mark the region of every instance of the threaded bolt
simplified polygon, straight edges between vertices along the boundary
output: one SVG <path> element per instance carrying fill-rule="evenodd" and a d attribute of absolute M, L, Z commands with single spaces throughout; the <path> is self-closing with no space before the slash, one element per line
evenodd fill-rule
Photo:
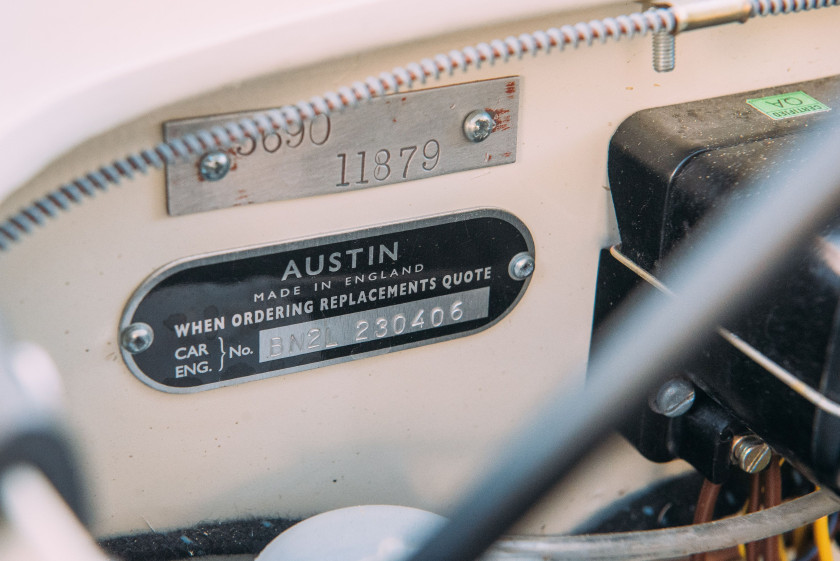
<path fill-rule="evenodd" d="M 772 451 L 768 445 L 760 438 L 753 434 L 737 436 L 733 441 L 731 451 L 731 455 L 734 462 L 744 471 L 751 474 L 759 472 L 763 470 L 769 465 L 772 455 Z"/>
<path fill-rule="evenodd" d="M 660 73 L 673 71 L 675 66 L 675 36 L 667 31 L 660 31 L 653 33 L 652 37 L 653 51 L 653 67 L 655 71 Z"/>

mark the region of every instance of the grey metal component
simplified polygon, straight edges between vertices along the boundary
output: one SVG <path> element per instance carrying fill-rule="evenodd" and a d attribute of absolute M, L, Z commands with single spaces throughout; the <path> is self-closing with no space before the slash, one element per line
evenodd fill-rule
<path fill-rule="evenodd" d="M 533 274 L 535 267 L 535 261 L 533 255 L 527 252 L 522 252 L 514 256 L 511 261 L 508 268 L 509 275 L 515 280 L 524 280 L 528 278 Z"/>
<path fill-rule="evenodd" d="M 76 465 L 64 433 L 60 416 L 62 385 L 56 366 L 44 349 L 33 343 L 11 341 L 4 325 L 0 321 L 0 518 L 11 519 L 8 504 L 9 490 L 20 490 L 18 486 L 5 486 L 10 474 L 17 470 L 18 466 L 29 465 L 29 469 L 40 471 L 78 515 L 84 515 L 86 510 Z"/>
<path fill-rule="evenodd" d="M 678 417 L 689 411 L 695 400 L 695 390 L 692 383 L 682 378 L 675 378 L 663 384 L 649 400 L 649 406 L 655 412 L 670 418 Z"/>
<path fill-rule="evenodd" d="M 132 354 L 138 354 L 148 349 L 154 341 L 154 333 L 152 327 L 145 323 L 139 322 L 127 326 L 120 332 L 120 345 L 126 351 Z"/>
<path fill-rule="evenodd" d="M 755 435 L 750 434 L 737 437 L 733 440 L 732 449 L 732 458 L 742 470 L 748 473 L 757 473 L 765 469 L 769 464 L 772 454 L 772 450 L 762 439 Z"/>
<path fill-rule="evenodd" d="M 745 23 L 753 14 L 753 2 L 749 0 L 657 0 L 650 2 L 642 2 L 650 9 L 669 9 L 675 21 L 675 26 L 671 33 L 676 34 L 680 32 L 736 22 Z"/>
<path fill-rule="evenodd" d="M 89 533 L 66 503 L 66 498 L 59 494 L 53 483 L 38 469 L 21 462 L 0 473 L 0 512 L 3 518 L 5 530 L 15 533 L 26 547 L 25 551 L 33 553 L 33 557 L 24 556 L 19 558 L 31 558 L 43 561 L 59 561 L 71 559 L 81 561 L 108 561 L 109 557 L 99 548 Z M 45 532 L 49 532 L 49 538 L 45 538 Z"/>
<path fill-rule="evenodd" d="M 660 73 L 673 71 L 675 66 L 675 36 L 667 31 L 659 31 L 652 34 L 653 60 L 653 67 L 655 71 Z"/>
<path fill-rule="evenodd" d="M 22 342 L 16 344 L 11 355 L 11 367 L 10 372 L 16 380 L 20 388 L 34 405 L 50 410 L 58 411 L 62 405 L 63 387 L 62 379 L 57 367 L 51 357 L 43 347 L 31 342 Z"/>
<path fill-rule="evenodd" d="M 517 76 L 389 95 L 361 103 L 351 111 L 317 116 L 289 133 L 272 131 L 256 139 L 248 138 L 225 151 L 230 160 L 230 170 L 221 179 L 206 181 L 196 171 L 195 163 L 185 162 L 171 163 L 166 166 L 168 209 L 170 215 L 181 215 L 221 208 L 349 191 L 409 181 L 467 170 L 512 163 L 516 160 L 517 130 L 520 80 Z M 254 111 L 166 122 L 163 137 L 168 140 L 252 116 Z M 464 115 L 478 107 L 485 110 L 495 123 L 489 136 L 480 143 L 464 141 Z"/>
<path fill-rule="evenodd" d="M 664 73 L 673 71 L 675 67 L 675 35 L 681 32 L 735 22 L 746 22 L 752 15 L 753 6 L 751 0 L 665 0 L 653 2 L 652 6 L 656 8 L 670 8 L 676 23 L 673 31 L 662 30 L 652 33 L 653 57 L 653 67 L 656 72 Z"/>
<path fill-rule="evenodd" d="M 33 434 L 43 430 L 51 430 L 58 413 L 62 391 L 61 379 L 52 360 L 42 348 L 32 343 L 12 342 L 4 325 L 0 322 L 0 469 L 5 468 L 4 448 L 15 441 L 20 434 Z"/>
<path fill-rule="evenodd" d="M 208 153 L 203 156 L 199 162 L 198 167 L 201 177 L 208 181 L 218 181 L 225 177 L 231 168 L 231 157 L 225 152 L 217 150 Z"/>
<path fill-rule="evenodd" d="M 487 139 L 493 131 L 496 125 L 492 115 L 485 110 L 475 110 L 468 114 L 463 123 L 463 129 L 465 137 L 472 142 L 478 143 Z"/>
<path fill-rule="evenodd" d="M 679 32 L 730 23 L 747 21 L 752 15 L 753 5 L 750 0 L 674 0 L 656 4 L 659 6 L 666 6 L 671 7 L 678 23 L 675 32 Z"/>

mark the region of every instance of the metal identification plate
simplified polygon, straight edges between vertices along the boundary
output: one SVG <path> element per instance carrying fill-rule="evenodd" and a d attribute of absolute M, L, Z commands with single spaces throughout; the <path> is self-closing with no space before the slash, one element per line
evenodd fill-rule
<path fill-rule="evenodd" d="M 129 301 L 120 324 L 121 352 L 130 370 L 143 382 L 162 391 L 179 393 L 192 392 L 285 374 L 469 335 L 495 324 L 518 302 L 528 284 L 533 267 L 534 244 L 525 225 L 504 211 L 487 209 L 441 216 L 295 242 L 226 252 L 175 262 L 158 271 L 142 284 Z"/>
<path fill-rule="evenodd" d="M 262 202 L 290 199 L 362 189 L 414 180 L 466 170 L 511 163 L 516 159 L 519 77 L 507 77 L 452 86 L 388 95 L 330 116 L 320 116 L 289 134 L 273 132 L 256 141 L 250 140 L 229 149 L 230 170 L 218 180 L 206 180 L 199 171 L 200 161 L 166 166 L 168 213 L 179 215 Z M 169 122 L 164 124 L 164 137 L 168 140 L 253 114 L 244 112 Z M 464 120 L 474 110 L 484 110 L 492 116 L 495 124 L 489 137 L 481 141 L 470 141 L 464 131 Z"/>

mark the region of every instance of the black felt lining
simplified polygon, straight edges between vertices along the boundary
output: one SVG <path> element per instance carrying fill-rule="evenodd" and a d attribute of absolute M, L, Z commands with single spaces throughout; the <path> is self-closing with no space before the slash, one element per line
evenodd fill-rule
<path fill-rule="evenodd" d="M 260 518 L 255 519 L 201 524 L 195 527 L 164 532 L 153 532 L 114 537 L 101 540 L 99 544 L 107 552 L 117 558 L 127 561 L 165 561 L 210 555 L 257 554 L 274 538 L 288 528 L 300 521 L 281 518 Z"/>

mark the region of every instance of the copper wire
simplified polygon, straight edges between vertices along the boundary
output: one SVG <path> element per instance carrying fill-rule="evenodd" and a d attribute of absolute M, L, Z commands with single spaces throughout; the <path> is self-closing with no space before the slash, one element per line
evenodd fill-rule
<path fill-rule="evenodd" d="M 764 508 L 771 508 L 780 504 L 782 499 L 781 474 L 779 459 L 774 453 L 769 466 L 761 475 L 764 489 Z M 769 537 L 763 541 L 764 561 L 780 561 L 779 546 L 779 541 L 777 537 Z"/>
<path fill-rule="evenodd" d="M 713 519 L 715 506 L 720 492 L 721 484 L 715 484 L 708 480 L 704 480 L 699 496 L 694 516 L 693 524 L 699 524 L 711 521 Z M 706 561 L 706 553 L 700 553 L 691 555 L 690 561 Z"/>
<path fill-rule="evenodd" d="M 750 492 L 747 510 L 748 513 L 758 512 L 761 506 L 761 483 L 759 474 L 753 474 L 750 479 Z M 759 555 L 759 548 L 760 542 L 751 542 L 746 544 L 746 561 L 758 561 Z"/>

